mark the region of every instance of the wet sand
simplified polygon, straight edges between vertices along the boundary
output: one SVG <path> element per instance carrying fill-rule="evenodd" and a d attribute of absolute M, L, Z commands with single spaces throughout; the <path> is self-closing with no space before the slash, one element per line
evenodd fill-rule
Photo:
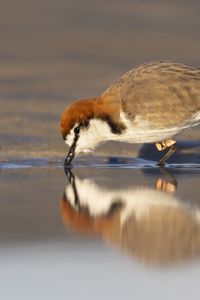
<path fill-rule="evenodd" d="M 5 299 L 55 299 L 59 298 L 88 299 L 179 299 L 195 299 L 199 292 L 200 227 L 199 222 L 200 141 L 200 128 L 194 128 L 178 136 L 178 151 L 169 161 L 166 170 L 157 169 L 156 164 L 161 154 L 156 151 L 154 145 L 133 145 L 110 143 L 100 146 L 92 156 L 79 156 L 74 162 L 72 174 L 67 178 L 62 166 L 67 149 L 61 138 L 59 130 L 59 117 L 65 106 L 75 99 L 98 95 L 130 68 L 147 61 L 162 59 L 180 62 L 199 67 L 200 41 L 199 37 L 200 23 L 199 13 L 200 5 L 197 1 L 119 1 L 80 1 L 45 0 L 39 1 L 2 1 L 0 12 L 0 174 L 0 266 L 1 296 Z"/>

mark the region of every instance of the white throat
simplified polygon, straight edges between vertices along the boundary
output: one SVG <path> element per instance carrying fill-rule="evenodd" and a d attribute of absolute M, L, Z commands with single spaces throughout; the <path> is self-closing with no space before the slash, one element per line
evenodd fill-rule
<path fill-rule="evenodd" d="M 95 149 L 100 143 L 108 141 L 115 141 L 133 143 L 151 143 L 161 141 L 172 137 L 188 127 L 195 126 L 199 122 L 200 118 L 200 113 L 196 114 L 193 119 L 193 123 L 186 123 L 181 126 L 177 127 L 173 127 L 160 129 L 155 129 L 150 127 L 148 121 L 137 115 L 132 121 L 126 118 L 125 114 L 121 111 L 120 118 L 120 122 L 125 125 L 126 129 L 120 134 L 112 133 L 110 126 L 107 122 L 99 119 L 91 119 L 88 126 L 86 128 L 82 128 L 80 131 L 79 137 L 76 149 L 76 154 L 83 152 L 88 153 Z M 72 145 L 74 138 L 74 128 L 79 124 L 75 124 L 70 133 L 67 137 L 66 143 L 70 146 Z"/>
<path fill-rule="evenodd" d="M 106 123 L 108 122 L 98 119 L 91 119 L 89 124 L 87 128 L 83 128 L 80 130 L 78 142 L 77 141 L 76 154 L 82 152 L 86 153 L 90 152 L 96 148 L 100 143 L 110 140 L 115 140 L 116 138 L 116 134 L 112 134 L 110 126 Z M 75 124 L 74 128 L 73 128 L 67 138 L 66 143 L 70 146 L 72 145 L 74 138 L 74 129 L 78 124 Z"/>

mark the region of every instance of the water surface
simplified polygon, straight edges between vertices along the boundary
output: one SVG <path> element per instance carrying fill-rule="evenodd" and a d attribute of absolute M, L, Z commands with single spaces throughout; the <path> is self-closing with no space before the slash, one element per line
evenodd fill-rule
<path fill-rule="evenodd" d="M 170 165 L 165 169 L 160 169 L 155 166 L 155 162 L 138 159 L 105 157 L 89 159 L 77 159 L 72 170 L 65 174 L 60 160 L 32 160 L 10 161 L 1 164 L 0 234 L 0 259 L 1 269 L 0 273 L 1 289 L 5 299 L 11 299 L 17 294 L 22 299 L 48 298 L 63 297 L 78 299 L 121 299 L 121 297 L 143 299 L 185 299 L 196 298 L 199 288 L 200 266 L 199 262 L 200 250 L 200 210 L 199 193 L 200 173 L 199 166 L 178 165 Z"/>

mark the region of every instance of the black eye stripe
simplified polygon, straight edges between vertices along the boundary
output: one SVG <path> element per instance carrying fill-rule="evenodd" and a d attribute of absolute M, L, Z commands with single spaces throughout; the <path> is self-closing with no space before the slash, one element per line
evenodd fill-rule
<path fill-rule="evenodd" d="M 78 125 L 78 126 L 74 128 L 74 133 L 75 135 L 74 140 L 77 139 L 76 136 L 77 135 L 79 135 L 80 131 L 81 125 Z M 66 142 L 67 140 L 69 135 L 71 135 L 71 131 L 69 134 L 62 138 L 65 140 Z M 74 141 L 72 142 L 74 143 Z"/>

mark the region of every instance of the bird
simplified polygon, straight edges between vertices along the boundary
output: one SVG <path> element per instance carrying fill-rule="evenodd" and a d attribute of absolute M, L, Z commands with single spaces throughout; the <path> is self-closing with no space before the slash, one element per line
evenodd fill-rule
<path fill-rule="evenodd" d="M 137 66 L 126 73 L 97 97 L 92 97 L 74 101 L 65 108 L 61 116 L 60 123 L 61 134 L 69 148 L 64 164 L 65 166 L 69 166 L 75 156 L 82 152 L 87 153 L 93 151 L 100 143 L 108 141 L 115 141 L 133 143 L 154 143 L 158 151 L 167 150 L 167 151 L 156 165 L 163 166 L 168 158 L 176 151 L 176 135 L 186 129 L 196 126 L 200 124 L 200 69 L 182 64 L 168 61 L 154 61 Z"/>

